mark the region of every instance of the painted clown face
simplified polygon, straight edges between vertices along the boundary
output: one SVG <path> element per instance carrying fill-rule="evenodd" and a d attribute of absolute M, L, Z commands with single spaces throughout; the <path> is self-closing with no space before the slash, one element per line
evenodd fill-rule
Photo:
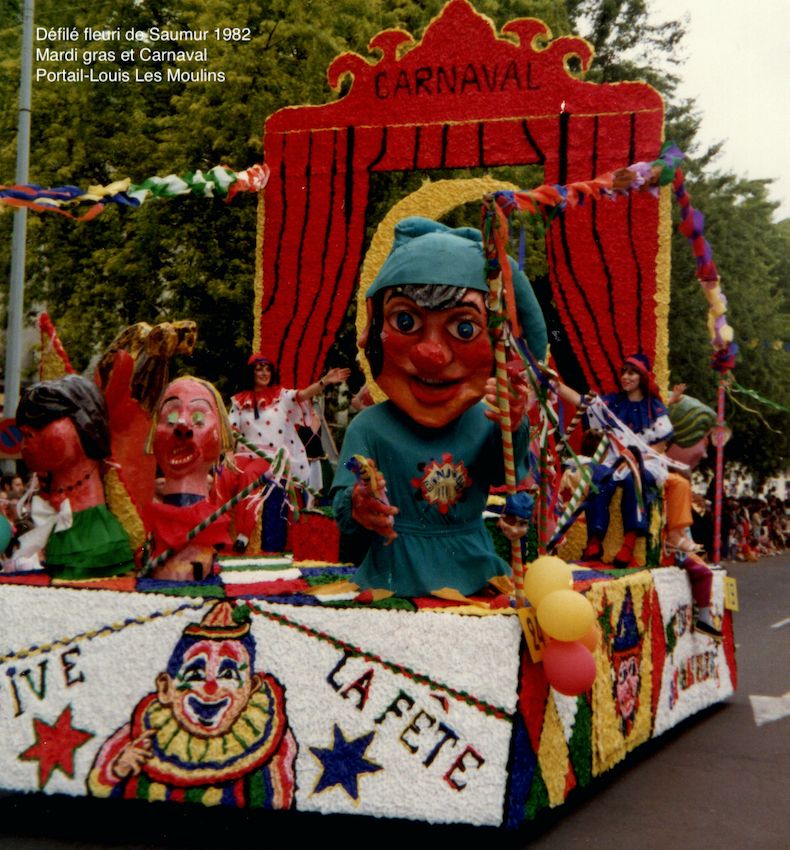
<path fill-rule="evenodd" d="M 174 680 L 164 672 L 157 679 L 158 697 L 162 705 L 171 705 L 176 722 L 190 733 L 203 737 L 219 736 L 228 732 L 244 710 L 250 698 L 260 687 L 260 678 L 251 672 L 249 653 L 238 640 L 201 640 L 187 650 Z"/>
<path fill-rule="evenodd" d="M 616 658 L 615 665 L 616 682 L 615 683 L 618 711 L 625 725 L 626 732 L 630 730 L 633 723 L 638 705 L 638 693 L 640 681 L 639 672 L 639 661 L 636 654 L 627 654 Z"/>
<path fill-rule="evenodd" d="M 156 460 L 166 480 L 182 482 L 184 486 L 183 492 L 201 492 L 210 466 L 219 460 L 220 453 L 220 425 L 215 401 L 210 390 L 197 381 L 185 380 L 168 385 L 159 408 L 153 447 Z"/>
<path fill-rule="evenodd" d="M 28 468 L 40 475 L 67 470 L 86 459 L 85 454 L 75 427 L 70 418 L 65 417 L 49 423 L 40 429 L 25 425 L 20 428 L 24 439 L 21 450 L 22 456 Z"/>
<path fill-rule="evenodd" d="M 418 306 L 410 297 L 393 290 L 385 294 L 382 335 L 383 367 L 375 381 L 396 405 L 422 426 L 439 428 L 453 421 L 483 397 L 486 380 L 492 374 L 493 352 L 486 329 L 487 315 L 482 291 L 469 290 L 458 305 L 447 309 L 433 310 Z"/>

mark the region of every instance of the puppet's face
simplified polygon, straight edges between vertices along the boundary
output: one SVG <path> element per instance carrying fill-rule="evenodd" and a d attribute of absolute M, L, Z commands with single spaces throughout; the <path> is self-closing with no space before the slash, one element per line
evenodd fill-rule
<path fill-rule="evenodd" d="M 41 475 L 53 472 L 61 472 L 85 460 L 86 456 L 83 449 L 76 429 L 71 419 L 66 417 L 54 421 L 39 429 L 24 424 L 20 429 L 24 439 L 21 452 L 27 467 Z"/>
<path fill-rule="evenodd" d="M 206 474 L 210 466 L 219 460 L 221 445 L 219 420 L 215 401 L 210 390 L 196 381 L 186 380 L 168 385 L 159 408 L 153 446 L 155 458 L 166 479 L 183 479 L 196 473 Z"/>
<path fill-rule="evenodd" d="M 441 427 L 453 421 L 483 397 L 486 380 L 492 374 L 493 352 L 486 329 L 487 315 L 482 291 L 469 290 L 460 305 L 446 309 L 431 310 L 418 306 L 412 299 L 393 290 L 385 294 L 382 335 L 383 367 L 376 380 L 380 387 L 398 407 L 420 424 L 429 427 Z"/>
<path fill-rule="evenodd" d="M 177 723 L 191 733 L 200 736 L 217 736 L 226 733 L 241 715 L 251 697 L 260 687 L 259 676 L 253 675 L 247 650 L 238 640 L 201 640 L 186 651 L 175 680 L 163 672 L 157 679 L 158 698 L 162 704 L 171 706 Z"/>
<path fill-rule="evenodd" d="M 272 378 L 272 368 L 269 363 L 261 362 L 257 362 L 254 366 L 254 381 L 256 389 L 261 389 L 270 385 Z"/>
<path fill-rule="evenodd" d="M 682 447 L 675 444 L 671 445 L 667 451 L 670 458 L 686 464 L 693 469 L 707 456 L 709 441 L 709 436 L 706 434 L 704 438 L 698 441 L 691 446 L 687 447 Z"/>
<path fill-rule="evenodd" d="M 616 688 L 616 693 L 619 712 L 625 722 L 633 721 L 636 712 L 639 686 L 639 661 L 635 655 L 627 655 L 615 660 Z"/>

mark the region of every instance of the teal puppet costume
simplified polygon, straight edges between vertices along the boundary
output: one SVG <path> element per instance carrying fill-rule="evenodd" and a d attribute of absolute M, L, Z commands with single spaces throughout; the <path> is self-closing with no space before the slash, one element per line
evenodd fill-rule
<path fill-rule="evenodd" d="M 504 483 L 501 440 L 498 426 L 483 415 L 484 405 L 480 402 L 443 428 L 426 428 L 415 422 L 389 400 L 361 412 L 348 429 L 333 491 L 335 516 L 345 534 L 360 530 L 352 517 L 351 495 L 355 477 L 342 463 L 356 453 L 374 459 L 387 482 L 388 499 L 400 509 L 393 526 L 398 535 L 391 543 L 377 534 L 355 578 L 359 586 L 390 589 L 400 596 L 421 596 L 447 586 L 466 594 L 482 589 L 491 577 L 509 573 L 509 566 L 495 554 L 489 534 L 481 520 L 490 487 Z M 516 457 L 524 457 L 529 440 L 527 422 L 514 435 Z"/>
<path fill-rule="evenodd" d="M 492 577 L 507 573 L 509 568 L 497 555 L 481 519 L 490 487 L 504 482 L 500 426 L 486 415 L 487 406 L 481 402 L 493 372 L 493 348 L 488 334 L 487 287 L 481 233 L 470 228 L 452 229 L 427 219 L 409 218 L 397 224 L 393 249 L 367 293 L 369 324 L 361 340 L 375 380 L 390 399 L 357 415 L 346 432 L 338 472 L 332 489 L 334 513 L 343 533 L 370 535 L 372 542 L 355 579 L 363 587 L 389 589 L 402 596 L 420 596 L 447 586 L 466 594 L 481 590 Z M 513 275 L 522 326 L 533 354 L 543 359 L 547 343 L 545 324 L 527 278 L 514 267 Z M 355 455 L 372 460 L 383 478 L 386 499 L 365 495 L 346 463 Z M 530 435 L 526 420 L 513 432 L 516 464 L 525 460 Z"/>

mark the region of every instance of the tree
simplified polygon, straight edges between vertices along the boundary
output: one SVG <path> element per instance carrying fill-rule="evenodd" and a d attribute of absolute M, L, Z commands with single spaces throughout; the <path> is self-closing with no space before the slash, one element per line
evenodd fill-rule
<path fill-rule="evenodd" d="M 790 321 L 788 245 L 790 223 L 773 224 L 772 217 L 777 205 L 767 199 L 768 180 L 747 180 L 715 169 L 721 143 L 700 151 L 697 136 L 700 120 L 692 102 L 675 97 L 683 30 L 682 22 L 653 23 L 646 0 L 568 0 L 566 5 L 574 27 L 589 27 L 583 33 L 596 49 L 596 59 L 587 79 L 606 81 L 642 79 L 659 89 L 667 104 L 667 137 L 675 140 L 688 155 L 682 166 L 693 205 L 706 216 L 706 231 L 729 303 L 728 316 L 741 349 L 734 375 L 738 383 L 787 408 L 790 404 L 790 375 L 783 343 L 790 338 Z M 707 325 L 707 304 L 700 289 L 691 248 L 675 226 L 673 234 L 670 320 L 670 383 L 686 382 L 691 393 L 716 408 L 718 373 L 708 368 L 712 352 Z M 731 392 L 726 418 L 735 432 L 725 454 L 729 460 L 742 463 L 760 480 L 787 468 L 790 448 L 784 413 Z M 676 227 L 680 215 L 675 206 L 672 219 Z"/>
<path fill-rule="evenodd" d="M 103 184 L 127 176 L 138 182 L 151 175 L 182 174 L 222 163 L 239 170 L 262 160 L 262 127 L 266 117 L 283 105 L 326 102 L 337 96 L 325 83 L 325 70 L 336 55 L 349 50 L 366 56 L 369 39 L 383 29 L 397 27 L 419 36 L 445 0 L 251 0 L 242 4 L 234 0 L 96 0 L 87 10 L 52 0 L 38 0 L 36 26 L 209 31 L 224 27 L 249 28 L 248 41 L 209 39 L 207 61 L 177 62 L 170 58 L 97 61 L 97 70 L 161 74 L 159 82 L 80 83 L 34 82 L 31 181 L 50 186 Z M 126 324 L 192 317 L 199 323 L 200 342 L 189 368 L 216 382 L 225 393 L 235 388 L 234 369 L 245 361 L 252 341 L 257 198 L 239 195 L 232 204 L 190 196 L 146 203 L 139 211 L 111 207 L 91 223 L 78 224 L 54 215 L 28 216 L 27 306 L 32 314 L 46 304 L 76 366 L 81 370 Z M 683 27 L 679 22 L 653 23 L 646 0 L 474 0 L 478 10 L 490 16 L 498 28 L 509 19 L 529 16 L 543 18 L 556 36 L 578 31 L 591 42 L 598 55 L 586 79 L 605 82 L 639 78 L 653 84 L 667 99 L 668 132 L 690 156 L 685 164 L 694 203 L 708 215 L 709 235 L 730 301 L 732 322 L 740 340 L 787 339 L 786 260 L 787 233 L 772 226 L 763 184 L 711 172 L 717 149 L 697 151 L 698 120 L 692 103 L 676 100 L 675 89 Z M 702 386 L 702 400 L 712 401 L 715 378 L 707 369 L 705 309 L 684 237 L 673 237 L 672 375 Z M 8 183 L 14 172 L 21 16 L 19 0 L 0 0 L 0 151 L 0 178 Z M 736 374 L 742 383 L 785 405 L 789 402 L 781 359 L 787 355 L 759 344 L 752 351 L 746 343 Z M 729 450 L 745 458 L 755 445 L 785 445 L 752 414 L 732 411 L 738 433 Z M 371 203 L 371 226 L 420 176 L 393 175 L 379 185 Z M 92 47 L 119 53 L 121 48 L 199 49 L 202 43 L 122 41 L 97 41 Z M 0 212 L 0 288 L 8 280 L 11 216 Z M 532 276 L 541 274 L 545 261 L 536 237 L 528 256 Z M 541 179 L 524 172 L 506 175 L 525 188 Z M 342 355 L 347 363 L 355 349 L 349 332 Z M 51 71 L 74 65 L 41 61 L 36 66 Z M 764 418 L 775 427 L 780 416 L 766 409 Z M 211 73 L 179 79 L 179 70 Z"/>

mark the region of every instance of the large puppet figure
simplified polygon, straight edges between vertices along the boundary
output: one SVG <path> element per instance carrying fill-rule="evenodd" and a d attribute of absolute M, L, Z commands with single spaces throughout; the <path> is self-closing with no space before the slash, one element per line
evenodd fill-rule
<path fill-rule="evenodd" d="M 361 587 L 389 589 L 402 596 L 419 596 L 448 586 L 468 594 L 482 589 L 491 577 L 507 573 L 507 565 L 496 555 L 482 519 L 490 485 L 502 483 L 503 465 L 501 435 L 496 413 L 481 402 L 484 396 L 494 399 L 493 351 L 488 329 L 485 263 L 480 232 L 470 228 L 452 229 L 430 220 L 414 217 L 397 224 L 393 248 L 367 293 L 368 325 L 360 340 L 377 384 L 390 398 L 357 414 L 346 434 L 333 491 L 335 515 L 343 532 L 357 535 L 372 532 L 370 547 L 355 578 Z M 531 350 L 542 359 L 547 342 L 544 320 L 527 278 L 514 267 L 513 274 L 520 317 Z M 528 422 L 521 423 L 525 407 L 525 393 L 519 391 L 512 399 L 516 461 L 524 460 L 528 444 Z M 376 464 L 371 485 L 360 482 L 345 464 L 356 456 Z"/>
<path fill-rule="evenodd" d="M 184 377 L 171 382 L 162 393 L 146 449 L 148 453 L 153 452 L 164 479 L 161 501 L 152 501 L 144 511 L 145 530 L 153 537 L 152 556 L 163 561 L 154 568 L 152 577 L 160 579 L 200 581 L 210 576 L 215 565 L 217 550 L 230 546 L 229 528 L 230 515 L 226 514 L 189 539 L 188 534 L 216 510 L 219 502 L 210 495 L 209 474 L 224 453 L 233 449 L 233 438 L 224 405 L 213 385 L 196 378 Z"/>
<path fill-rule="evenodd" d="M 133 555 L 126 532 L 106 506 L 100 470 L 101 461 L 110 455 L 110 444 L 106 407 L 100 390 L 89 380 L 77 375 L 69 375 L 62 378 L 40 382 L 24 391 L 16 413 L 16 422 L 24 437 L 22 455 L 26 465 L 38 475 L 40 486 L 39 496 L 34 496 L 31 512 L 37 527 L 21 543 L 26 555 L 34 554 L 26 549 L 44 547 L 46 570 L 54 576 L 65 579 L 82 579 L 119 575 L 133 568 Z"/>
<path fill-rule="evenodd" d="M 296 742 L 287 722 L 284 688 L 274 676 L 255 670 L 256 646 L 248 621 L 227 602 L 216 603 L 201 623 L 187 626 L 173 650 L 165 670 L 156 676 L 155 691 L 145 696 L 132 711 L 131 721 L 117 730 L 101 747 L 88 779 L 88 788 L 94 796 L 148 799 L 191 799 L 209 805 L 274 809 L 289 808 L 293 803 Z"/>

